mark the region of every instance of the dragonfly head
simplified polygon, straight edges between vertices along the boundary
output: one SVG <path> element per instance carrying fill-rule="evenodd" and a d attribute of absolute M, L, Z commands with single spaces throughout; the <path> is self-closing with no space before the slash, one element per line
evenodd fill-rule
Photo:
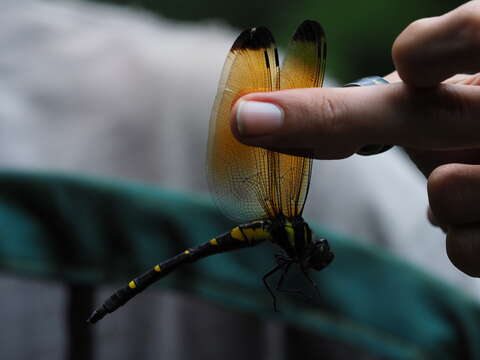
<path fill-rule="evenodd" d="M 312 242 L 312 247 L 308 261 L 308 267 L 312 268 L 318 271 L 323 269 L 329 265 L 334 258 L 334 254 L 330 251 L 330 247 L 328 241 L 322 238 L 323 239 L 314 239 Z"/>

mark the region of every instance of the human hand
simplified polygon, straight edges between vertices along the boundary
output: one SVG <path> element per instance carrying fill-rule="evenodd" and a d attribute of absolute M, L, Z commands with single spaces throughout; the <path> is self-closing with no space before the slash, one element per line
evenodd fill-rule
<path fill-rule="evenodd" d="M 431 222 L 444 228 L 447 234 L 447 252 L 451 260 L 459 269 L 472 276 L 480 277 L 480 119 L 480 86 L 480 75 L 455 75 L 480 71 L 480 1 L 471 1 L 447 14 L 414 22 L 401 33 L 393 45 L 392 56 L 398 73 L 387 75 L 390 85 L 346 88 L 323 88 L 287 90 L 278 92 L 247 94 L 232 109 L 232 130 L 238 139 L 245 144 L 266 147 L 276 151 L 325 159 L 336 159 L 350 156 L 367 144 L 396 144 L 404 147 L 412 159 L 428 179 L 428 191 L 431 210 L 430 215 Z"/>

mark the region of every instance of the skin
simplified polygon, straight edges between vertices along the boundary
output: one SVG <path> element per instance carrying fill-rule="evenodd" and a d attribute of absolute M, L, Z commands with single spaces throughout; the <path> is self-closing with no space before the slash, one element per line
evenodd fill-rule
<path fill-rule="evenodd" d="M 409 25 L 396 39 L 392 48 L 392 57 L 397 71 L 384 77 L 392 84 L 366 87 L 298 89 L 267 93 L 254 93 L 244 96 L 240 100 L 269 102 L 282 108 L 284 113 L 283 125 L 268 133 L 257 128 L 253 119 L 243 126 L 240 135 L 236 121 L 237 102 L 232 109 L 232 130 L 237 138 L 245 144 L 259 146 L 286 153 L 312 156 L 319 159 L 338 159 L 350 156 L 365 144 L 394 144 L 404 147 L 412 160 L 428 179 L 428 193 L 430 206 L 428 216 L 433 225 L 442 227 L 446 234 L 446 247 L 449 258 L 456 267 L 470 276 L 480 277 L 480 86 L 480 44 L 480 1 L 471 1 L 441 16 L 418 20 Z M 299 149 L 298 139 L 303 139 Z"/>

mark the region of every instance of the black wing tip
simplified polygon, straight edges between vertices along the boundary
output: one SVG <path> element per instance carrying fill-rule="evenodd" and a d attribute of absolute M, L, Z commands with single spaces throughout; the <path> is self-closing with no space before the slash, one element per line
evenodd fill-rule
<path fill-rule="evenodd" d="M 267 28 L 262 26 L 245 30 L 240 34 L 232 46 L 231 51 L 242 50 L 248 49 L 251 50 L 256 50 L 265 49 L 274 46 L 275 42 L 272 34 Z"/>
<path fill-rule="evenodd" d="M 293 41 L 315 42 L 319 42 L 323 38 L 325 37 L 325 33 L 320 23 L 314 20 L 306 20 L 300 24 L 295 33 L 293 37 Z"/>

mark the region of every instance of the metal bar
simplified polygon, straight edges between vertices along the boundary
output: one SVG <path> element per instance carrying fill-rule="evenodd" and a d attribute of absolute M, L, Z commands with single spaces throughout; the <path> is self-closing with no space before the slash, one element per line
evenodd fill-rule
<path fill-rule="evenodd" d="M 94 287 L 90 285 L 68 284 L 66 323 L 67 337 L 66 360 L 93 360 L 93 329 L 85 320 L 90 312 L 94 305 Z"/>

